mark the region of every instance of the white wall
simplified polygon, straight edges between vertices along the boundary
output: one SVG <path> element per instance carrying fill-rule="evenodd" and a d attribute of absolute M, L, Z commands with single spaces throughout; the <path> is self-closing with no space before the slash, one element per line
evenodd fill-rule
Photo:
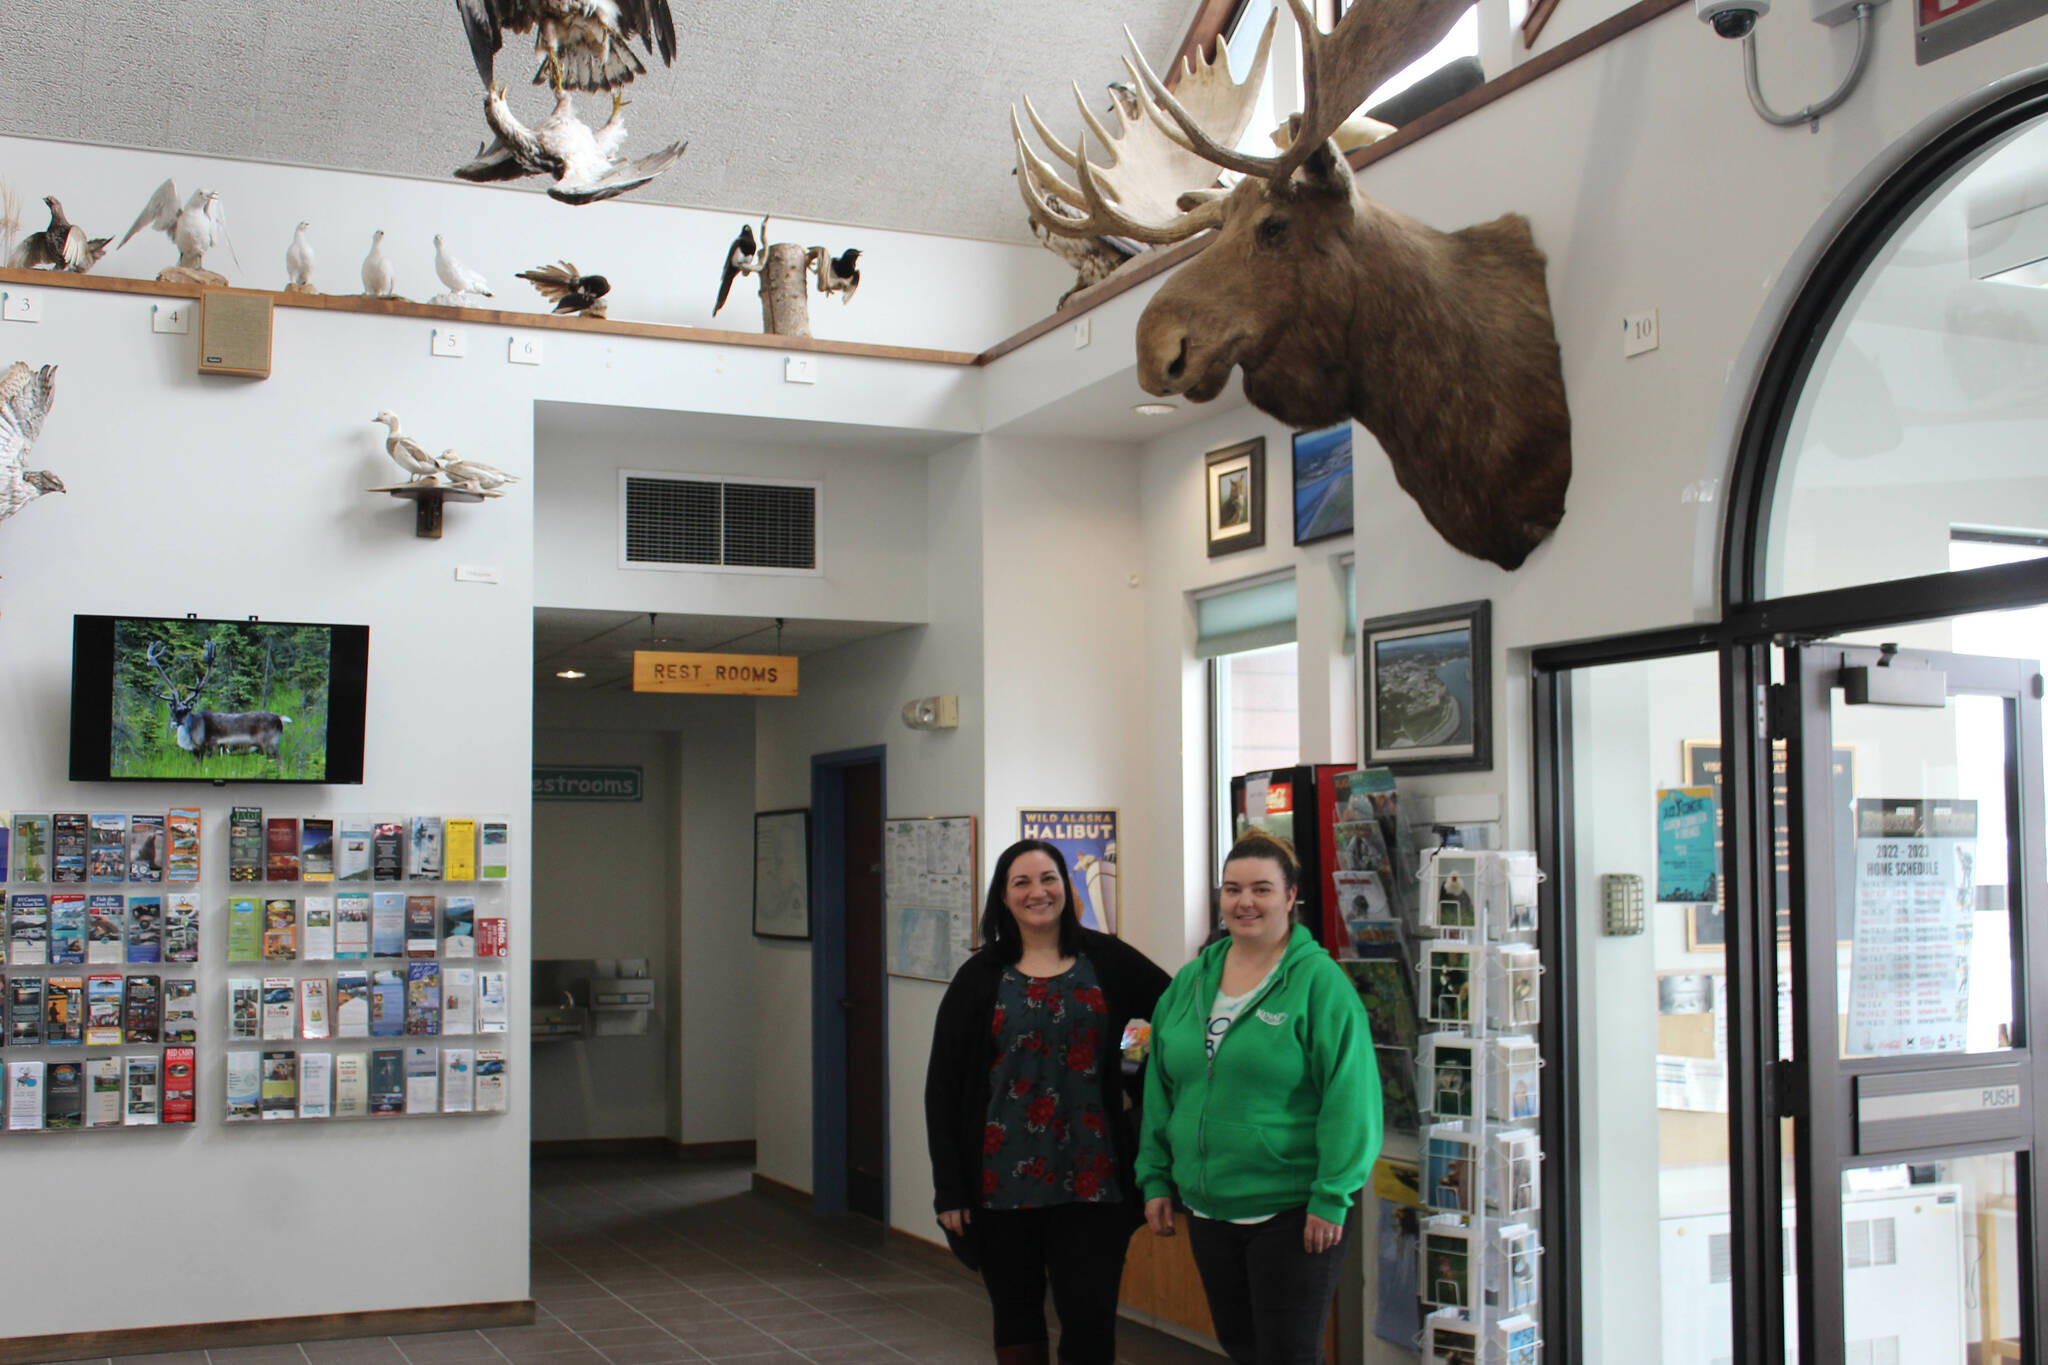
<path fill-rule="evenodd" d="M 927 625 L 865 640 L 805 659 L 803 696 L 791 701 L 757 701 L 755 810 L 810 807 L 811 758 L 821 753 L 885 745 L 885 817 L 969 814 L 981 818 L 987 712 L 978 702 L 983 690 L 982 546 L 984 475 L 980 441 L 970 441 L 931 458 L 924 506 L 931 561 Z M 777 1061 L 756 1080 L 757 1170 L 802 1191 L 813 1189 L 811 955 L 808 944 L 762 941 L 755 948 L 760 980 L 758 1055 Z M 923 1144 L 922 1080 L 940 984 L 888 978 L 889 1222 L 928 1233 L 931 1185 Z M 961 724 L 956 731 L 912 732 L 900 723 L 901 706 L 913 697 L 954 692 L 962 698 Z"/>
<path fill-rule="evenodd" d="M 434 235 L 444 234 L 453 253 L 492 282 L 494 308 L 546 313 L 544 299 L 516 273 L 564 258 L 610 279 L 613 319 L 759 333 L 760 310 L 752 284 L 739 280 L 724 310 L 712 317 L 722 265 L 743 217 L 621 199 L 579 209 L 533 194 L 448 180 L 443 183 L 0 136 L 0 165 L 21 198 L 26 229 L 44 227 L 43 195 L 56 194 L 74 223 L 118 241 L 162 180 L 172 177 L 185 195 L 202 186 L 220 192 L 234 250 L 209 254 L 206 264 L 240 287 L 282 289 L 284 256 L 298 221 L 310 221 L 317 287 L 332 294 L 361 291 L 360 266 L 375 231 L 384 229 L 401 296 L 425 302 L 444 290 L 434 271 Z M 862 286 L 851 305 L 812 294 L 811 323 L 817 337 L 976 353 L 1041 317 L 1072 280 L 1072 271 L 1044 249 L 774 218 L 771 239 L 861 246 Z M 177 258 L 162 234 L 149 232 L 106 257 L 95 273 L 147 279 Z"/>
<path fill-rule="evenodd" d="M 362 490 L 391 476 L 366 419 L 387 402 L 464 436 L 465 445 L 528 472 L 525 385 L 508 367 L 453 366 L 422 385 L 415 360 L 388 347 L 384 319 L 300 312 L 278 319 L 276 376 L 262 383 L 199 377 L 191 338 L 152 335 L 146 298 L 53 291 L 42 324 L 0 328 L 5 357 L 59 363 L 57 399 L 32 461 L 58 471 L 69 487 L 0 527 L 0 767 L 12 809 L 118 810 L 198 803 L 206 813 L 197 1124 L 193 1128 L 4 1137 L 11 1227 L 35 1227 L 48 1264 L 78 1266 L 103 1256 L 109 1215 L 134 1246 L 161 1249 L 114 1294 L 12 1292 L 6 1299 L 9 1336 L 521 1299 L 527 1296 L 528 1010 L 525 990 L 514 989 L 509 1048 L 510 1114 L 465 1119 L 227 1125 L 223 1122 L 225 1009 L 226 956 L 226 810 L 239 801 L 282 813 L 430 812 L 510 815 L 515 846 L 511 882 L 492 895 L 511 922 L 510 980 L 525 982 L 531 947 L 528 787 L 530 754 L 531 502 L 519 493 L 485 506 L 450 507 L 444 540 L 415 539 L 411 507 Z M 366 778 L 362 787 L 272 789 L 70 784 L 65 778 L 70 629 L 73 612 L 213 616 L 370 624 Z M 390 1236 L 363 1253 L 371 1207 L 432 1209 L 463 1230 L 459 1255 L 440 1237 Z M 456 583 L 456 562 L 496 565 L 499 586 Z"/>
<path fill-rule="evenodd" d="M 908 453 L 888 438 L 862 434 L 860 444 L 835 446 L 779 428 L 812 425 L 765 420 L 742 424 L 759 434 L 749 441 L 718 434 L 742 423 L 711 422 L 699 415 L 637 409 L 601 409 L 581 404 L 545 404 L 538 411 L 535 430 L 540 494 L 536 504 L 537 600 L 545 606 L 834 620 L 914 622 L 923 619 L 928 571 L 923 495 L 928 434 L 904 438 Z M 621 566 L 621 471 L 819 481 L 818 575 L 704 572 Z M 845 442 L 846 428 L 831 432 Z"/>

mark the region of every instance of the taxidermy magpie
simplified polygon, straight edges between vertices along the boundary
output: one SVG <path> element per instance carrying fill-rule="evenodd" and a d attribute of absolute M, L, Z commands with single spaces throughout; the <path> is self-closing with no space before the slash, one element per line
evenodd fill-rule
<path fill-rule="evenodd" d="M 606 297 L 611 287 L 606 277 L 597 274 L 583 275 L 572 262 L 563 261 L 552 265 L 519 272 L 518 277 L 528 281 L 554 305 L 553 313 L 603 318 L 607 315 Z"/>
<path fill-rule="evenodd" d="M 849 303 L 861 282 L 857 262 L 862 253 L 860 249 L 848 248 L 836 257 L 828 256 L 824 247 L 813 247 L 810 254 L 816 271 L 819 288 L 825 294 L 840 294 L 842 303 Z"/>
<path fill-rule="evenodd" d="M 725 262 L 713 314 L 715 316 L 727 300 L 733 283 L 739 274 L 757 267 L 759 246 L 751 224 L 744 224 L 731 245 Z"/>

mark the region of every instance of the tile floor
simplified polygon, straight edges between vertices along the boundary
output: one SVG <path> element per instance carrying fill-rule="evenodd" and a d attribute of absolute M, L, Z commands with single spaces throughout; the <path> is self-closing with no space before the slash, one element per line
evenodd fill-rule
<path fill-rule="evenodd" d="M 748 1168 L 738 1163 L 679 1164 L 655 1158 L 549 1157 L 533 1163 L 532 1289 L 539 1315 L 531 1327 L 330 1341 L 122 1358 L 112 1365 L 686 1365 L 706 1361 L 751 1365 L 877 1365 L 910 1361 L 926 1365 L 988 1365 L 989 1310 L 979 1283 L 937 1254 L 884 1239 L 874 1224 L 858 1219 L 818 1220 L 790 1203 L 751 1192 Z M 1222 1357 L 1126 1321 L 1118 1331 L 1121 1365 L 1216 1365 Z"/>

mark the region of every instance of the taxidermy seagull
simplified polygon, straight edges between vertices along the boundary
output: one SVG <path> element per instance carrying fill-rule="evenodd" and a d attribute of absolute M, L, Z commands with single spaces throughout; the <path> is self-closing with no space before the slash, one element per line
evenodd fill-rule
<path fill-rule="evenodd" d="M 75 273 L 87 273 L 107 251 L 111 238 L 88 238 L 84 230 L 68 220 L 60 203 L 53 195 L 43 199 L 51 214 L 49 227 L 22 239 L 7 263 L 17 269 L 47 268 Z"/>
<path fill-rule="evenodd" d="M 365 295 L 376 297 L 389 297 L 395 295 L 395 271 L 383 246 L 385 235 L 384 230 L 378 230 L 374 233 L 371 247 L 362 264 L 362 279 Z"/>
<path fill-rule="evenodd" d="M 47 494 L 66 492 L 63 482 L 53 472 L 26 468 L 26 456 L 38 437 L 53 400 L 55 365 L 47 365 L 33 371 L 26 363 L 16 362 L 0 375 L 0 521 L 6 520 L 33 501 Z"/>
<path fill-rule="evenodd" d="M 649 53 L 658 51 L 665 65 L 672 65 L 676 51 L 675 27 L 668 0 L 477 0 L 473 3 L 456 2 L 480 77 L 488 88 L 495 80 L 495 55 L 502 49 L 504 32 L 535 33 L 535 50 L 542 60 L 532 82 L 561 90 L 607 91 L 626 85 L 646 69 L 630 44 L 637 38 Z"/>
<path fill-rule="evenodd" d="M 519 272 L 518 277 L 528 281 L 554 305 L 553 313 L 602 318 L 607 314 L 606 296 L 611 287 L 605 275 L 582 275 L 573 263 L 564 261 L 552 265 Z"/>
<path fill-rule="evenodd" d="M 379 413 L 373 421 L 387 425 L 389 430 L 385 443 L 387 454 L 410 475 L 410 482 L 436 482 L 441 466 L 416 440 L 400 434 L 400 419 L 392 412 L 386 410 Z"/>
<path fill-rule="evenodd" d="M 116 248 L 124 247 L 135 235 L 146 227 L 164 232 L 181 254 L 176 268 L 189 271 L 205 271 L 202 256 L 216 244 L 226 243 L 234 256 L 232 244 L 227 238 L 223 210 L 217 193 L 204 189 L 197 190 L 180 206 L 174 181 L 168 178 L 157 190 Z"/>
<path fill-rule="evenodd" d="M 753 271 L 759 267 L 758 253 L 759 247 L 751 224 L 744 224 L 728 251 L 713 312 L 714 317 L 727 300 L 732 284 L 740 273 Z"/>
<path fill-rule="evenodd" d="M 488 280 L 479 273 L 465 265 L 448 251 L 440 234 L 434 237 L 436 252 L 435 268 L 438 276 L 453 294 L 492 297 Z"/>
<path fill-rule="evenodd" d="M 576 115 L 570 93 L 558 90 L 555 108 L 549 116 L 531 129 L 520 123 L 506 105 L 503 85 L 493 86 L 485 99 L 485 118 L 496 137 L 475 159 L 454 171 L 457 177 L 480 182 L 518 179 L 530 175 L 545 175 L 556 182 L 546 192 L 560 201 L 578 205 L 596 202 L 634 190 L 668 170 L 684 153 L 688 143 L 676 142 L 636 161 L 623 161 L 621 155 L 627 132 L 621 113 L 627 102 L 614 93 L 612 116 L 595 134 Z"/>
<path fill-rule="evenodd" d="M 843 303 L 850 303 L 858 287 L 861 278 L 856 264 L 862 251 L 850 247 L 836 257 L 830 257 L 824 247 L 811 247 L 807 253 L 809 262 L 815 270 L 820 291 L 828 295 L 838 293 Z"/>
<path fill-rule="evenodd" d="M 309 222 L 301 221 L 297 226 L 295 234 L 286 254 L 288 285 L 309 290 L 311 286 L 311 277 L 315 262 L 315 256 L 307 240 Z"/>
<path fill-rule="evenodd" d="M 454 449 L 444 450 L 439 458 L 441 468 L 453 486 L 471 492 L 498 494 L 506 484 L 519 482 L 519 478 L 488 464 L 463 458 Z"/>

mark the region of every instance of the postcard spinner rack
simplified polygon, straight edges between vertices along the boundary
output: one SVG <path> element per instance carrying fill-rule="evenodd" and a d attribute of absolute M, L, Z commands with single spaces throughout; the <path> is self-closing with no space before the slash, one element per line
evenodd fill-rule
<path fill-rule="evenodd" d="M 1422 1200 L 1427 1209 L 1420 1236 L 1421 1351 L 1425 1365 L 1538 1365 L 1542 1350 L 1538 1314 L 1540 1159 L 1540 1052 L 1533 1032 L 1540 1023 L 1541 952 L 1535 944 L 1537 887 L 1542 879 L 1533 853 L 1442 849 L 1427 851 L 1420 866 L 1420 924 L 1429 935 L 1419 956 L 1421 1014 L 1428 1032 L 1421 1038 L 1419 1091 L 1430 1120 L 1423 1133 Z"/>

